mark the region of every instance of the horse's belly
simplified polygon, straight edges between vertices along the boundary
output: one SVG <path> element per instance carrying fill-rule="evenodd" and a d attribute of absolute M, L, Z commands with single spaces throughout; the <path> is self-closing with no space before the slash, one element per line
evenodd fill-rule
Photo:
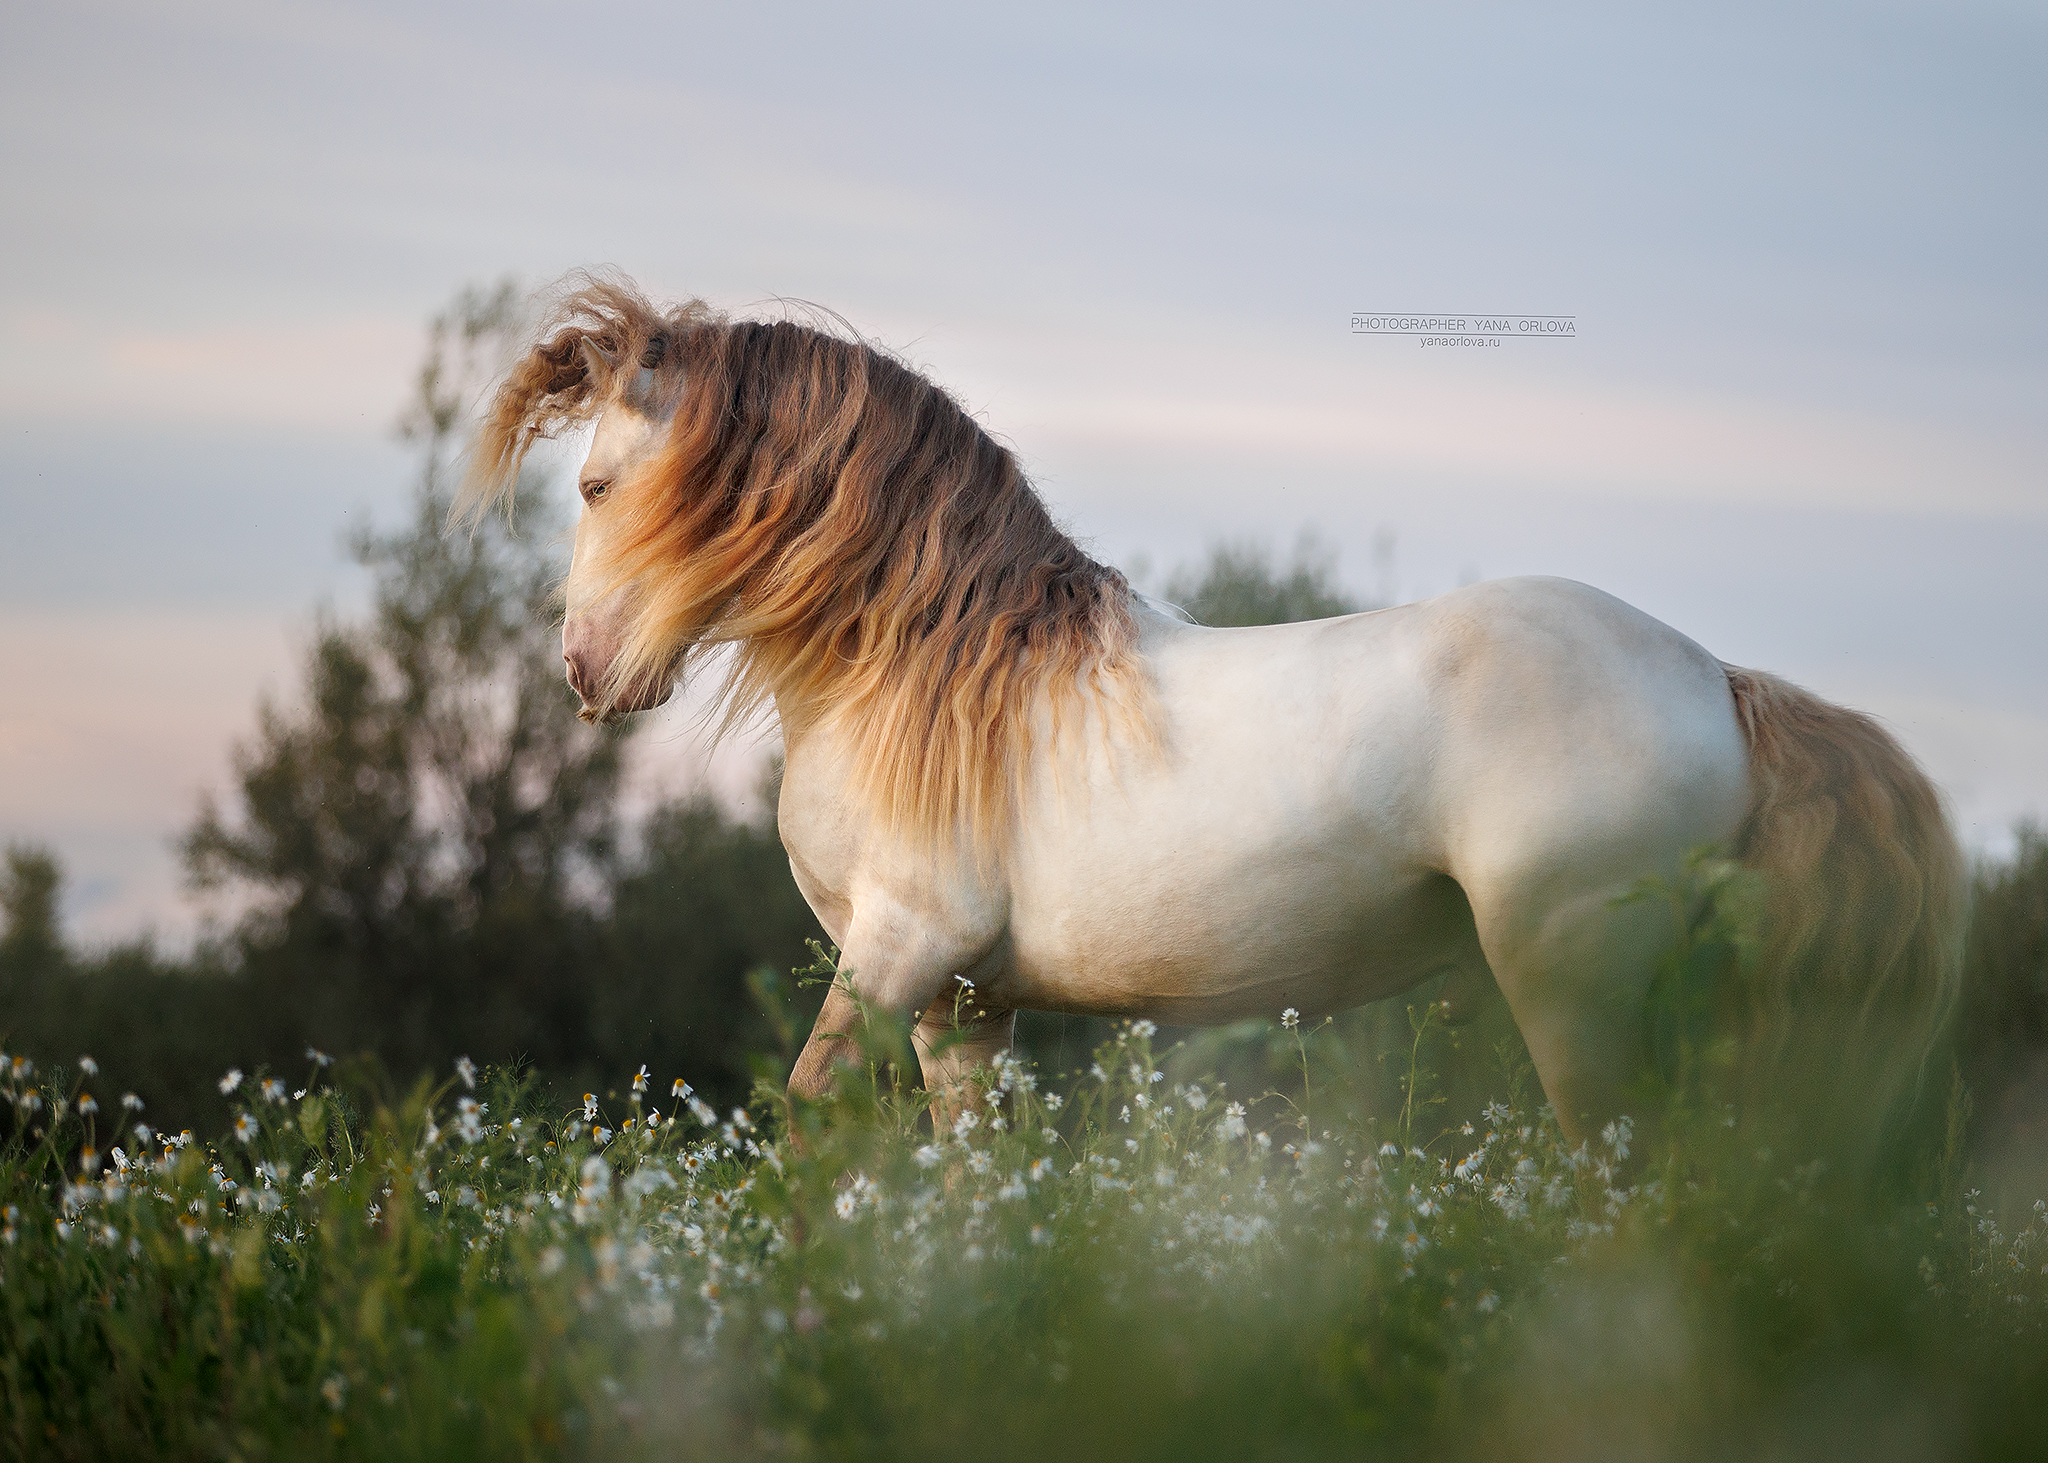
<path fill-rule="evenodd" d="M 1203 876 L 1170 866 L 1126 869 L 1116 882 L 1069 882 L 1052 899 L 1023 901 L 1013 909 L 1008 957 L 994 995 L 1019 1008 L 1111 1015 L 1144 1015 L 1177 1023 L 1208 1024 L 1296 1009 L 1306 1014 L 1338 1010 L 1402 992 L 1441 970 L 1479 958 L 1463 896 L 1447 879 L 1417 871 L 1395 874 L 1360 861 L 1280 860 L 1234 863 Z"/>
<path fill-rule="evenodd" d="M 1388 635 L 1384 627 L 1332 622 L 1239 636 L 1203 635 L 1160 652 L 1154 661 L 1161 704 L 1167 708 L 1167 751 L 1132 756 L 1112 771 L 1096 762 L 1072 770 L 1071 783 L 1087 791 L 1069 802 L 1050 792 L 1033 808 L 1010 871 L 1009 971 L 1017 1006 L 1204 1023 L 1295 1008 L 1306 1013 L 1338 1009 L 1405 990 L 1454 957 L 1459 933 L 1433 892 L 1447 882 L 1429 869 L 1435 832 L 1426 800 L 1427 735 L 1422 698 L 1392 652 L 1363 653 Z"/>

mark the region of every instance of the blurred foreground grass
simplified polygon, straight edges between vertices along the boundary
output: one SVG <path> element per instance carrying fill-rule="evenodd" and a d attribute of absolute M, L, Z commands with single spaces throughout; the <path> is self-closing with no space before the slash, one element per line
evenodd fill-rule
<path fill-rule="evenodd" d="M 225 1074 L 240 1120 L 214 1143 L 152 1132 L 90 1063 L 65 1073 L 12 1056 L 0 1071 L 15 1123 L 0 1163 L 0 1447 L 22 1458 L 1031 1457 L 2038 1457 L 2048 1415 L 2048 1218 L 2038 1203 L 2004 1225 L 1960 1183 L 1954 1151 L 1907 1201 L 1836 1181 L 1823 1164 L 1776 1156 L 1708 1109 L 1676 1116 L 1648 1154 L 1623 1122 L 1590 1143 L 1569 1144 L 1509 1073 L 1479 1121 L 1434 1129 L 1423 1071 L 1396 1112 L 1361 1105 L 1333 1036 L 1290 1021 L 1238 1036 L 1299 1058 L 1299 1083 L 1261 1097 L 1217 1080 L 1217 1044 L 1156 1054 L 1149 1023 L 1127 1026 L 1086 1071 L 1055 1085 L 1014 1060 L 980 1076 L 971 1102 L 933 1131 L 922 1096 L 902 1086 L 903 1033 L 878 1022 L 832 1103 L 791 1112 L 765 1087 L 750 1110 L 716 1112 L 669 1074 L 638 1074 L 619 1100 L 552 1110 L 517 1075 L 460 1068 L 441 1088 L 394 1095 L 312 1058 L 300 1075 Z"/>

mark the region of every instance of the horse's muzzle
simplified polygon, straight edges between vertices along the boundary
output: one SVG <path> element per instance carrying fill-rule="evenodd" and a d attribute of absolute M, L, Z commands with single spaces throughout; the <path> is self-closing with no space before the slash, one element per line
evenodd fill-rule
<path fill-rule="evenodd" d="M 626 688 L 623 693 L 607 702 L 594 699 L 597 677 L 593 676 L 578 657 L 564 653 L 568 685 L 580 697 L 579 719 L 590 724 L 613 725 L 628 715 L 652 709 L 665 703 L 673 693 L 676 678 L 672 670 L 641 677 Z"/>

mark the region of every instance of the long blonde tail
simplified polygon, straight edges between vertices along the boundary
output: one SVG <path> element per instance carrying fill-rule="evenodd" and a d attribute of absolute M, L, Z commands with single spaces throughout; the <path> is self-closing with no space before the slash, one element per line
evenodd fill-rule
<path fill-rule="evenodd" d="M 1752 977 L 1742 992 L 1751 1076 L 1782 1084 L 1788 1077 L 1839 1115 L 1856 1113 L 1880 1121 L 1913 1092 L 1959 991 L 1967 905 L 1965 862 L 1936 788 L 1891 735 L 1869 716 L 1833 705 L 1773 675 L 1724 665 L 1749 750 L 1753 804 L 1738 839 L 1737 857 L 1767 877 L 1766 906 Z"/>

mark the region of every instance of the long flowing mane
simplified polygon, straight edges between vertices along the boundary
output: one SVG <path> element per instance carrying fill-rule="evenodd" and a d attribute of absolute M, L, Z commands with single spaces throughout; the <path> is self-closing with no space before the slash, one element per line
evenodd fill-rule
<path fill-rule="evenodd" d="M 774 699 L 790 737 L 830 722 L 857 748 L 856 789 L 888 828 L 927 843 L 965 839 L 985 857 L 1001 845 L 1033 765 L 1033 750 L 1096 711 L 1151 738 L 1152 696 L 1136 656 L 1131 590 L 1119 572 L 1095 561 L 1058 528 L 1016 462 L 943 389 L 869 345 L 789 321 L 728 320 L 698 301 L 661 312 L 623 280 L 586 280 L 553 311 L 537 343 L 504 381 L 475 440 L 462 508 L 477 513 L 508 496 L 530 443 L 593 417 L 628 390 L 677 404 L 666 440 L 613 494 L 606 511 L 622 514 L 588 572 L 597 594 L 632 585 L 632 627 L 606 693 L 679 666 L 689 651 L 721 643 L 735 650 L 721 693 L 721 733 Z"/>

